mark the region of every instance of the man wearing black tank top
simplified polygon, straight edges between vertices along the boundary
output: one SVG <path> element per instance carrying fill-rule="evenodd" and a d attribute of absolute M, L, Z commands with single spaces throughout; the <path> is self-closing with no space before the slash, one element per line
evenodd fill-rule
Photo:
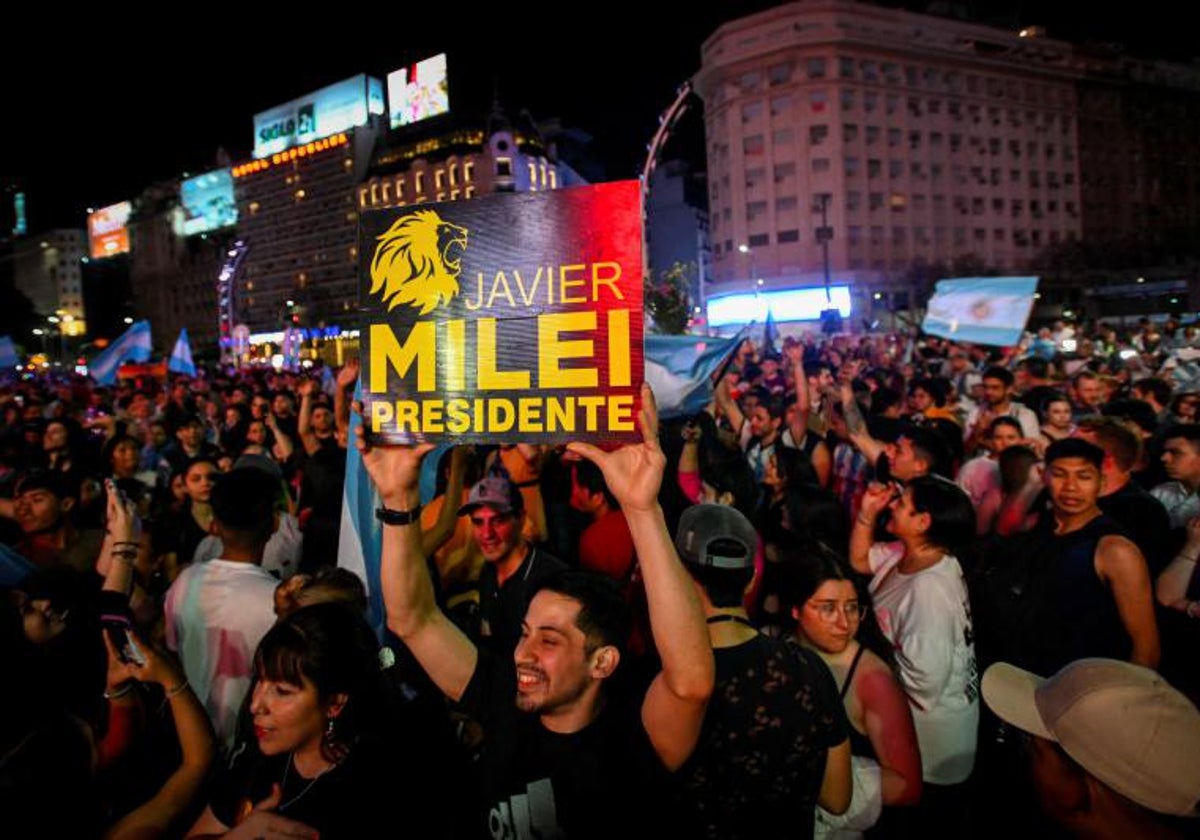
<path fill-rule="evenodd" d="M 851 800 L 850 749 L 843 707 L 829 669 L 816 654 L 796 645 L 761 635 L 752 625 L 743 606 L 745 592 L 753 579 L 757 534 L 748 520 L 734 508 L 705 503 L 684 511 L 676 535 L 676 549 L 697 585 L 708 625 L 716 666 L 716 683 L 695 753 L 681 771 L 683 786 L 681 813 L 685 822 L 677 836 L 704 838 L 762 838 L 811 836 L 816 803 L 836 815 L 845 812 Z"/>
<path fill-rule="evenodd" d="M 1030 575 L 1024 586 L 1028 620 L 1021 623 L 1013 652 L 1024 666 L 1037 669 L 1037 673 L 1053 673 L 1078 658 L 1095 657 L 1123 659 L 1155 669 L 1161 653 L 1154 612 L 1152 586 L 1145 557 L 1117 523 L 1102 513 L 1098 501 L 1105 485 L 1102 472 L 1104 450 L 1082 439 L 1064 439 L 1051 444 L 1045 455 L 1045 481 L 1052 505 L 1052 520 L 1031 534 L 1019 555 L 1029 557 Z"/>

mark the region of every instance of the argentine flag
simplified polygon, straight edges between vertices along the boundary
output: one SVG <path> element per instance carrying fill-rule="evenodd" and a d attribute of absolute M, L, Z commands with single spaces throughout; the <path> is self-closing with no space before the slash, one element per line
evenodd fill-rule
<path fill-rule="evenodd" d="M 151 353 L 151 329 L 149 321 L 143 320 L 135 323 L 90 362 L 88 370 L 90 375 L 99 385 L 113 385 L 116 381 L 118 369 L 122 363 L 130 362 L 140 363 L 149 360 Z"/>
<path fill-rule="evenodd" d="M 744 339 L 745 328 L 735 336 L 727 338 L 685 335 L 671 336 L 654 335 L 645 337 L 644 375 L 655 395 L 660 417 L 669 418 L 693 415 L 701 411 L 713 398 L 716 374 L 733 354 Z"/>
<path fill-rule="evenodd" d="M 995 346 L 1013 346 L 1019 342 L 1033 307 L 1038 283 L 1038 277 L 982 277 L 938 280 L 921 329 L 926 333 L 948 339 Z"/>
<path fill-rule="evenodd" d="M 196 377 L 196 369 L 193 359 L 187 329 L 183 327 L 175 344 L 168 362 L 168 371 L 175 373 L 183 374 Z"/>

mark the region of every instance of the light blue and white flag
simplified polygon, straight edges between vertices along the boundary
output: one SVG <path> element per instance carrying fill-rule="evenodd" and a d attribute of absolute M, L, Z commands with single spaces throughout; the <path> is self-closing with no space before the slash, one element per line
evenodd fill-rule
<path fill-rule="evenodd" d="M 356 430 L 361 424 L 360 414 L 351 411 L 340 529 L 337 565 L 354 573 L 364 582 L 368 596 L 368 621 L 381 638 L 386 625 L 386 620 L 380 587 L 380 576 L 382 545 L 382 526 L 375 516 L 375 511 L 381 504 L 376 490 L 363 464 L 361 454 L 355 445 Z M 355 400 L 361 399 L 361 385 L 356 386 Z"/>
<path fill-rule="evenodd" d="M 382 640 L 386 624 L 383 600 L 379 589 L 382 546 L 382 529 L 374 513 L 382 505 L 375 488 L 363 465 L 361 454 L 354 444 L 356 428 L 361 425 L 361 418 L 356 412 L 351 413 L 340 529 L 337 565 L 354 573 L 363 581 L 368 593 L 368 619 Z M 437 466 L 443 454 L 452 447 L 444 443 L 428 453 L 423 461 L 420 479 L 420 499 L 422 505 L 429 503 L 436 492 Z M 354 400 L 361 400 L 361 383 L 355 389 Z"/>
<path fill-rule="evenodd" d="M 196 369 L 193 359 L 188 336 L 187 329 L 183 327 L 175 344 L 168 362 L 168 368 L 169 372 L 184 374 L 192 377 L 196 376 Z"/>
<path fill-rule="evenodd" d="M 715 375 L 743 341 L 746 328 L 730 338 L 685 335 L 675 336 L 646 336 L 644 361 L 645 377 L 655 395 L 660 417 L 667 418 L 693 415 L 701 411 L 713 398 Z"/>
<path fill-rule="evenodd" d="M 10 336 L 4 335 L 0 337 L 0 370 L 13 368 L 19 365 L 20 361 Z"/>
<path fill-rule="evenodd" d="M 143 320 L 135 323 L 90 362 L 88 370 L 91 377 L 100 385 L 110 385 L 116 382 L 117 372 L 120 365 L 129 362 L 139 363 L 149 361 L 151 354 L 151 329 L 149 321 Z"/>
<path fill-rule="evenodd" d="M 1019 343 L 1033 306 L 1038 283 L 1038 277 L 982 277 L 938 280 L 921 328 L 927 333 L 952 340 L 998 346 L 1011 346 Z"/>

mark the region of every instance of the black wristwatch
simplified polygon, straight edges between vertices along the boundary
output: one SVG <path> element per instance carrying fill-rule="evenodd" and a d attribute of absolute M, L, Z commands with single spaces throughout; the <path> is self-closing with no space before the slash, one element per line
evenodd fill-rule
<path fill-rule="evenodd" d="M 395 510 L 385 507 L 381 507 L 376 510 L 375 514 L 377 519 L 385 525 L 400 526 L 408 525 L 418 521 L 421 513 L 421 505 L 418 504 L 413 510 L 403 511 Z"/>

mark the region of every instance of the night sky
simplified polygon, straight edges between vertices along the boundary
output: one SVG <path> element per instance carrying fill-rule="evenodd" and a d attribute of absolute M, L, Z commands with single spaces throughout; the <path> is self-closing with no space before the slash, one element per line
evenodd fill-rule
<path fill-rule="evenodd" d="M 432 4 L 441 14 L 362 16 L 373 4 L 328 4 L 326 13 L 304 15 L 281 5 L 244 4 L 220 12 L 215 4 L 178 4 L 169 13 L 190 21 L 170 29 L 152 18 L 125 18 L 131 7 L 106 3 L 100 13 L 73 13 L 9 28 L 10 42 L 0 54 L 8 94 L 0 141 L 0 180 L 19 179 L 27 191 L 31 230 L 66 224 L 83 226 L 85 209 L 131 198 L 152 181 L 213 168 L 217 147 L 224 147 L 236 161 L 249 158 L 253 114 L 360 72 L 382 77 L 403 64 L 451 48 L 452 73 L 469 73 L 477 84 L 498 90 L 503 102 L 528 108 L 535 118 L 557 117 L 592 134 L 611 179 L 636 176 L 660 112 L 672 101 L 677 86 L 699 68 L 699 45 L 722 21 L 774 4 L 757 2 L 721 2 L 667 16 L 668 4 L 611 2 L 592 5 L 532 2 L 496 7 L 487 22 L 456 17 L 450 3 Z M 1189 60 L 1194 36 L 1163 0 L 1122 7 L 1092 6 L 1085 21 L 1072 18 L 1077 2 L 1002 3 L 993 1 L 962 4 L 980 20 L 1010 27 L 1038 23 L 1049 27 L 1051 37 L 1123 42 L 1137 55 Z M 681 123 L 678 153 L 701 155 L 698 110 Z"/>

